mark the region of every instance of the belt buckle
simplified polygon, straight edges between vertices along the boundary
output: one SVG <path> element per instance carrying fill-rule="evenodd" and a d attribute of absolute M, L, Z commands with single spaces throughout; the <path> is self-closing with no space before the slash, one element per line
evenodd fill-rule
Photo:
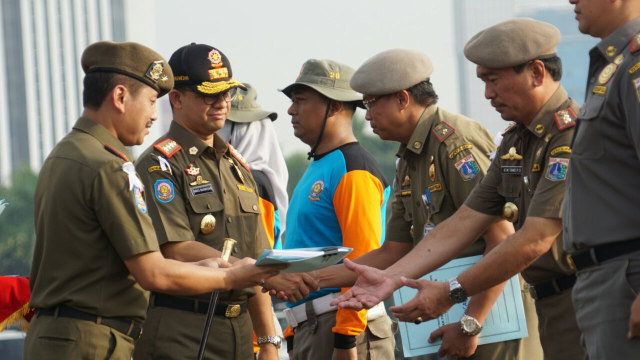
<path fill-rule="evenodd" d="M 569 266 L 572 270 L 577 271 L 577 268 L 571 254 L 566 254 L 566 261 Z"/>
<path fill-rule="evenodd" d="M 229 318 L 233 318 L 238 317 L 241 311 L 241 306 L 237 304 L 233 304 L 235 305 L 228 305 L 225 311 L 225 317 Z"/>
<path fill-rule="evenodd" d="M 528 284 L 527 285 L 528 291 L 531 297 L 535 300 L 539 299 L 538 298 L 537 293 L 535 289 L 535 286 Z"/>

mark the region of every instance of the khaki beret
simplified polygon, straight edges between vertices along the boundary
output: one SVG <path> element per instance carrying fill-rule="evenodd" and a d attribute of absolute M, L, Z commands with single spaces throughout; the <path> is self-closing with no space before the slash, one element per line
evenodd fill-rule
<path fill-rule="evenodd" d="M 286 96 L 291 97 L 291 93 L 294 88 L 301 85 L 307 86 L 317 91 L 323 95 L 333 100 L 344 102 L 361 102 L 362 96 L 353 90 L 349 85 L 349 81 L 355 70 L 347 65 L 330 60 L 309 59 L 303 64 L 299 74 L 295 82 L 278 91 L 283 92 Z"/>
<path fill-rule="evenodd" d="M 209 45 L 192 43 L 180 48 L 173 53 L 169 60 L 169 63 L 175 75 L 175 88 L 187 87 L 203 96 L 213 96 L 226 91 L 237 88 L 246 89 L 244 85 L 234 80 L 230 62 L 226 55 L 221 51 Z"/>
<path fill-rule="evenodd" d="M 227 119 L 236 122 L 245 123 L 262 120 L 268 117 L 273 121 L 277 119 L 277 113 L 263 110 L 257 102 L 257 92 L 255 88 L 247 83 L 243 83 L 247 90 L 239 90 L 237 95 L 231 103 L 231 109 Z"/>
<path fill-rule="evenodd" d="M 367 95 L 385 95 L 409 88 L 429 78 L 434 69 L 431 61 L 428 56 L 418 51 L 405 49 L 391 49 L 378 54 L 365 61 L 356 71 L 351 79 L 350 85 L 354 90 Z"/>
<path fill-rule="evenodd" d="M 465 45 L 464 53 L 468 60 L 478 65 L 490 68 L 505 68 L 519 65 L 535 59 L 539 59 L 555 55 L 557 45 L 560 41 L 561 37 L 560 31 L 554 26 L 548 23 L 526 18 L 518 18 L 499 23 L 481 31 L 471 38 Z"/>
<path fill-rule="evenodd" d="M 164 58 L 151 49 L 143 45 L 133 42 L 121 42 L 101 41 L 89 45 L 84 51 L 81 58 L 81 63 L 83 70 L 86 74 L 93 72 L 115 72 L 138 80 L 146 84 L 154 89 L 162 96 L 169 92 L 173 88 L 174 80 L 172 70 Z"/>

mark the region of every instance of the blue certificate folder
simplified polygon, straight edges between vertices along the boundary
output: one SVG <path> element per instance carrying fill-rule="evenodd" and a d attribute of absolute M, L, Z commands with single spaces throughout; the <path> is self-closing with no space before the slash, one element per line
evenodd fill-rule
<path fill-rule="evenodd" d="M 479 335 L 478 341 L 479 345 L 526 337 L 528 335 L 518 275 L 510 278 L 487 318 L 483 324 L 483 328 Z M 441 339 L 431 344 L 427 342 L 431 332 L 446 324 L 459 321 L 467 307 L 467 301 L 453 306 L 448 312 L 437 318 L 417 325 L 409 322 L 399 322 L 399 326 L 405 357 L 410 357 L 433 353 L 437 352 L 441 344 Z M 434 281 L 444 281 L 457 276 L 482 258 L 481 255 L 453 260 L 421 278 Z M 411 300 L 417 294 L 417 290 L 405 286 L 396 291 L 393 296 L 396 304 L 403 304 Z"/>
<path fill-rule="evenodd" d="M 352 251 L 352 248 L 344 247 L 333 246 L 329 247 L 318 247 L 275 250 L 277 249 L 265 249 L 255 263 L 257 265 L 290 264 L 290 266 L 281 272 L 288 273 L 305 272 L 319 269 L 336 264 Z"/>

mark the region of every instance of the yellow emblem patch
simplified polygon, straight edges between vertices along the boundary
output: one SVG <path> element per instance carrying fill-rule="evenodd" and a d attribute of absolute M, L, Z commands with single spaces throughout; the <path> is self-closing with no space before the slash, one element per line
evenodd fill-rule
<path fill-rule="evenodd" d="M 533 164 L 532 170 L 530 171 L 535 172 L 539 172 L 541 169 L 540 164 Z"/>
<path fill-rule="evenodd" d="M 401 194 L 402 197 L 411 195 L 411 190 L 405 190 L 407 191 L 402 191 Z"/>
<path fill-rule="evenodd" d="M 537 124 L 539 125 L 536 125 L 535 129 L 536 133 L 541 134 L 543 133 L 545 128 L 544 127 L 542 124 Z"/>
<path fill-rule="evenodd" d="M 633 74 L 634 73 L 639 69 L 640 69 L 640 62 L 637 63 L 629 69 L 629 74 Z"/>
<path fill-rule="evenodd" d="M 612 57 L 616 54 L 617 50 L 615 46 L 609 45 L 611 46 L 608 46 L 605 52 L 607 56 Z"/>
<path fill-rule="evenodd" d="M 596 85 L 598 86 L 594 86 L 593 90 L 591 91 L 595 94 L 604 95 L 606 92 L 607 88 L 606 86 Z"/>
<path fill-rule="evenodd" d="M 151 165 L 148 169 L 148 173 L 151 173 L 157 171 L 163 171 L 161 167 L 162 166 L 156 165 L 152 166 Z M 163 170 L 168 173 L 170 173 L 171 172 L 167 169 L 168 170 Z"/>
<path fill-rule="evenodd" d="M 229 77 L 228 67 L 223 67 L 221 68 L 216 68 L 208 70 L 210 80 L 214 80 Z"/>
<path fill-rule="evenodd" d="M 465 144 L 461 146 L 452 151 L 448 156 L 451 160 L 452 159 L 461 152 L 465 150 L 471 149 L 474 147 L 470 144 Z"/>
<path fill-rule="evenodd" d="M 241 184 L 237 184 L 238 189 L 242 191 L 253 193 L 255 191 L 252 188 L 245 186 Z"/>
<path fill-rule="evenodd" d="M 442 185 L 441 183 L 437 183 L 428 187 L 428 188 L 430 191 L 431 192 L 439 191 L 442 190 Z"/>
<path fill-rule="evenodd" d="M 555 155 L 559 153 L 563 153 L 565 152 L 570 154 L 571 152 L 571 148 L 568 146 L 559 146 L 561 147 L 557 147 L 552 150 L 551 150 L 550 154 L 551 156 Z"/>

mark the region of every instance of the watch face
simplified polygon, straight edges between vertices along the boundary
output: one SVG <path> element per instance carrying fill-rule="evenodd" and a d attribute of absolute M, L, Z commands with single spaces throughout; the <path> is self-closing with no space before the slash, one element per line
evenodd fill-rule
<path fill-rule="evenodd" d="M 452 290 L 451 290 L 449 295 L 451 299 L 455 303 L 461 303 L 467 300 L 467 296 L 465 291 L 463 288 L 459 287 Z"/>
<path fill-rule="evenodd" d="M 470 333 L 472 333 L 477 329 L 475 321 L 472 319 L 467 318 L 467 319 L 462 320 L 462 325 L 464 330 Z"/>

